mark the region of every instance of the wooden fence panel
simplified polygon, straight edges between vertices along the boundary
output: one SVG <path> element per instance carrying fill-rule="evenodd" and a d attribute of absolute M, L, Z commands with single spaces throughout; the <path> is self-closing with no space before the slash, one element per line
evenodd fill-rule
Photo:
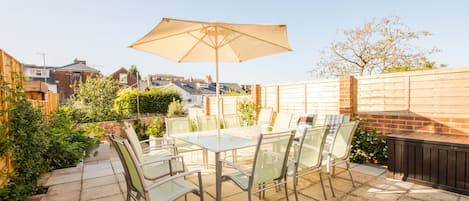
<path fill-rule="evenodd" d="M 9 107 L 9 102 L 4 99 L 11 95 L 12 95 L 10 91 L 4 87 L 8 85 L 10 86 L 12 90 L 21 90 L 23 85 L 23 65 L 17 60 L 0 49 L 0 98 L 1 102 L 0 105 L 0 109 L 4 111 Z M 6 156 L 8 157 L 0 158 L 0 171 L 4 173 L 14 171 L 11 163 L 10 157 Z M 6 112 L 0 115 L 0 125 L 1 125 L 8 120 L 8 114 Z M 0 187 L 3 187 L 8 181 L 3 173 L 0 177 Z M 5 136 L 0 136 L 1 137 Z"/>
<path fill-rule="evenodd" d="M 221 96 L 221 100 L 220 101 L 222 114 L 236 114 L 237 112 L 237 103 L 241 100 L 246 98 L 251 99 L 251 96 Z M 217 113 L 217 105 L 216 98 L 215 96 L 211 96 L 210 98 L 209 96 L 209 114 L 212 115 L 216 115 Z"/>
<path fill-rule="evenodd" d="M 340 88 L 338 79 L 333 80 L 316 81 L 307 83 L 306 88 L 306 108 L 307 106 L 305 113 L 312 114 L 339 114 L 339 104 Z"/>

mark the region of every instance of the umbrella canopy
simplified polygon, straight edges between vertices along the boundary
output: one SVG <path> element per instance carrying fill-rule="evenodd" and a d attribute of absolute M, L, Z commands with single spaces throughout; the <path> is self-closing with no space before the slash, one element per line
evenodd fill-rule
<path fill-rule="evenodd" d="M 147 34 L 132 44 L 129 47 L 158 55 L 177 62 L 216 62 L 216 90 L 218 110 L 217 119 L 220 115 L 219 94 L 219 83 L 218 62 L 241 62 L 258 57 L 279 53 L 287 51 L 291 51 L 287 36 L 286 25 L 280 25 L 235 24 L 218 22 L 205 22 L 173 19 L 163 18 L 161 22 Z M 219 128 L 219 121 L 217 121 L 217 128 Z"/>

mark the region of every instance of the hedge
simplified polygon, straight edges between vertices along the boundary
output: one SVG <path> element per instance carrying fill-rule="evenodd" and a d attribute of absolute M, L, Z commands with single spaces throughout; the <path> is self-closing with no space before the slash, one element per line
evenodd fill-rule
<path fill-rule="evenodd" d="M 137 95 L 139 99 L 139 113 L 151 113 L 166 114 L 168 109 L 168 105 L 174 100 L 181 101 L 182 99 L 180 94 L 173 90 L 167 89 L 155 88 L 149 89 L 151 90 L 140 91 L 136 89 L 124 89 L 119 92 L 115 100 L 114 105 L 117 112 L 125 116 L 135 113 L 137 113 Z"/>

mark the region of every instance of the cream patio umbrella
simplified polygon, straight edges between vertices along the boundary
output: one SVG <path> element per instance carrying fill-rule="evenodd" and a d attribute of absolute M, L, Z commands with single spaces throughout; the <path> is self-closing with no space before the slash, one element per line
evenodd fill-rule
<path fill-rule="evenodd" d="M 217 110 L 217 128 L 219 131 L 220 106 L 220 102 L 219 98 L 220 94 L 219 73 L 218 62 L 241 62 L 258 57 L 279 53 L 287 51 L 291 51 L 287 36 L 286 25 L 233 24 L 218 22 L 207 22 L 183 20 L 163 18 L 161 22 L 147 34 L 128 47 L 155 54 L 177 62 L 216 62 L 216 88 Z"/>

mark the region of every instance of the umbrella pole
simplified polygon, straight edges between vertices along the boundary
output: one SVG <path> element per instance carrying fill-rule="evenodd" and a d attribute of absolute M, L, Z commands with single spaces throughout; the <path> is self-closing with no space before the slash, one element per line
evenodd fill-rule
<path fill-rule="evenodd" d="M 221 114 L 220 95 L 220 89 L 219 76 L 219 72 L 218 51 L 218 47 L 215 48 L 216 60 L 216 91 L 217 109 L 217 113 L 216 118 L 217 134 L 220 135 L 220 118 Z"/>

